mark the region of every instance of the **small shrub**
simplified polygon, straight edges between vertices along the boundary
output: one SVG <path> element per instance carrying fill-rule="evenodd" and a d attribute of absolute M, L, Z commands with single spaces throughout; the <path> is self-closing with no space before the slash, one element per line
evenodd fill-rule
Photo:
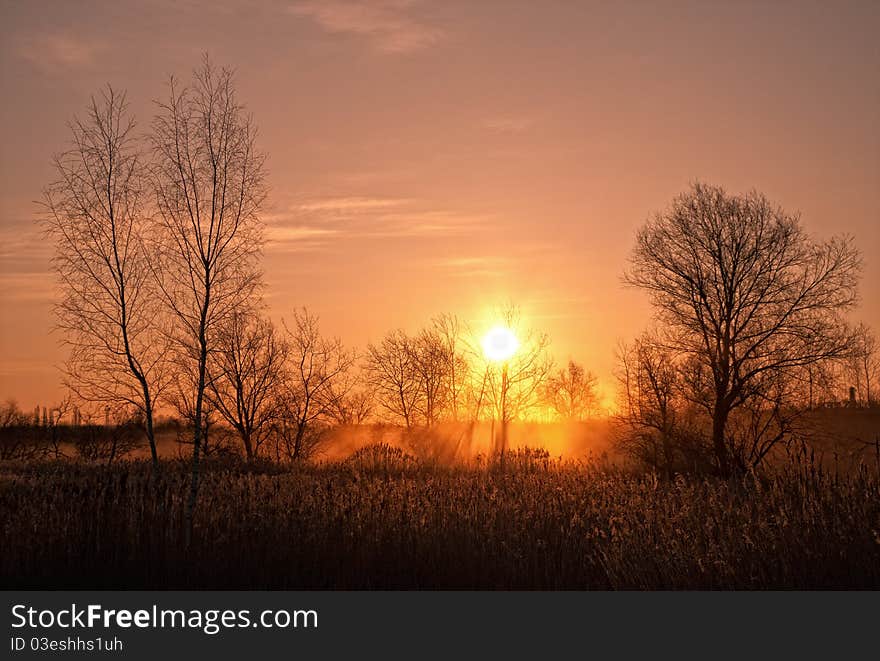
<path fill-rule="evenodd" d="M 378 443 L 365 446 L 357 450 L 346 459 L 345 465 L 350 468 L 370 473 L 382 473 L 386 474 L 399 473 L 415 470 L 419 465 L 418 461 L 411 455 L 400 448 L 384 443 Z"/>

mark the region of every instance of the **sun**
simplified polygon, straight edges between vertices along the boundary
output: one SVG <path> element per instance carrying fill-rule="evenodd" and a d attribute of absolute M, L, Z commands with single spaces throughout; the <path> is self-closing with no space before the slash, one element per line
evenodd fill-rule
<path fill-rule="evenodd" d="M 482 348 L 485 356 L 490 360 L 499 362 L 508 360 L 512 357 L 519 347 L 519 341 L 514 333 L 511 329 L 504 326 L 498 325 L 490 329 L 482 339 Z"/>

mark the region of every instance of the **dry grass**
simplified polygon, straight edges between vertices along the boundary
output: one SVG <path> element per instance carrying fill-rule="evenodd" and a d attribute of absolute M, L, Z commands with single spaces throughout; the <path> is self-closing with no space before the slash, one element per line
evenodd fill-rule
<path fill-rule="evenodd" d="M 725 482 L 712 479 L 679 478 L 671 482 L 612 469 L 560 463 L 541 457 L 518 455 L 502 474 L 490 470 L 420 466 L 409 460 L 366 453 L 347 462 L 289 470 L 213 464 L 205 471 L 192 547 L 185 553 L 182 497 L 188 477 L 185 464 L 165 463 L 162 480 L 153 483 L 147 463 L 133 462 L 107 468 L 73 463 L 7 464 L 0 469 L 0 516 L 3 528 L 2 577 L 4 587 L 95 588 L 403 588 L 639 589 L 880 588 L 880 485 L 876 472 L 865 469 L 839 479 L 812 467 L 792 469 L 772 477 Z"/>

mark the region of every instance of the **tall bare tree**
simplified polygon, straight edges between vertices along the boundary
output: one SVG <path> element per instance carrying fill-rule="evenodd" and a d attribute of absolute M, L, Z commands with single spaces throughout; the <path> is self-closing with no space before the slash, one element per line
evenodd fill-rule
<path fill-rule="evenodd" d="M 374 407 L 373 394 L 371 390 L 360 383 L 360 375 L 351 372 L 332 386 L 331 399 L 332 405 L 328 413 L 329 418 L 335 424 L 341 426 L 355 426 L 365 424 L 371 416 Z"/>
<path fill-rule="evenodd" d="M 655 335 L 645 333 L 630 344 L 620 346 L 617 357 L 619 366 L 616 371 L 622 402 L 618 418 L 623 430 L 619 440 L 625 451 L 643 462 L 660 469 L 671 475 L 674 469 L 678 426 L 680 422 L 680 378 L 676 357 L 664 347 Z"/>
<path fill-rule="evenodd" d="M 507 433 L 510 421 L 525 416 L 539 404 L 544 386 L 553 369 L 553 359 L 549 352 L 550 339 L 547 334 L 528 327 L 524 324 L 520 310 L 517 306 L 510 304 L 499 311 L 499 319 L 518 339 L 519 347 L 510 359 L 499 363 L 487 362 L 481 391 L 486 392 L 486 398 L 494 405 L 494 418 L 499 420 L 501 428 L 496 443 L 496 450 L 503 464 L 507 447 Z"/>
<path fill-rule="evenodd" d="M 454 356 L 450 351 L 445 338 L 433 328 L 424 329 L 415 337 L 409 339 L 408 348 L 410 355 L 410 363 L 414 372 L 419 394 L 415 402 L 415 408 L 420 419 L 426 427 L 433 427 L 452 405 L 451 377 L 454 363 Z"/>
<path fill-rule="evenodd" d="M 253 461 L 276 413 L 277 395 L 285 381 L 287 346 L 270 321 L 255 314 L 234 312 L 221 327 L 218 334 L 218 346 L 209 363 L 208 396 L 212 406 L 237 433 L 240 438 L 248 461 Z"/>
<path fill-rule="evenodd" d="M 92 97 L 85 119 L 74 119 L 70 125 L 73 141 L 71 148 L 53 159 L 58 179 L 44 191 L 45 227 L 55 246 L 54 266 L 61 282 L 62 297 L 56 308 L 57 319 L 72 353 L 66 369 L 68 385 L 81 399 L 116 407 L 129 405 L 141 412 L 155 470 L 159 468 L 154 429 L 154 410 L 163 384 L 164 348 L 156 325 L 161 319 L 150 263 L 153 258 L 144 243 L 148 225 L 145 215 L 145 165 L 134 134 L 135 124 L 127 110 L 126 95 L 109 86 L 97 97 Z"/>
<path fill-rule="evenodd" d="M 388 333 L 378 345 L 369 344 L 366 352 L 364 368 L 367 381 L 373 389 L 379 406 L 393 419 L 403 422 L 408 429 L 417 424 L 422 390 L 418 375 L 413 362 L 413 352 L 412 341 L 401 329 Z"/>
<path fill-rule="evenodd" d="M 437 335 L 445 350 L 445 355 L 449 363 L 446 371 L 447 391 L 447 406 L 449 415 L 455 423 L 465 414 L 468 387 L 471 379 L 470 364 L 467 357 L 469 347 L 466 338 L 466 330 L 464 325 L 457 316 L 450 314 L 441 314 L 433 319 L 431 327 L 433 332 Z"/>
<path fill-rule="evenodd" d="M 701 403 L 712 417 L 712 440 L 718 471 L 726 476 L 730 471 L 727 423 L 731 412 L 774 385 L 778 373 L 847 354 L 853 342 L 842 315 L 856 302 L 860 265 L 859 253 L 848 238 L 836 238 L 820 243 L 812 241 L 802 228 L 798 216 L 787 213 L 759 194 L 731 195 L 720 188 L 699 183 L 677 198 L 668 210 L 649 220 L 638 234 L 625 282 L 648 291 L 660 318 L 674 334 L 674 347 L 701 360 L 711 373 L 711 388 Z"/>
<path fill-rule="evenodd" d="M 597 399 L 595 390 L 596 386 L 596 377 L 582 366 L 573 360 L 570 360 L 565 368 L 559 370 L 549 377 L 544 388 L 546 402 L 558 416 L 564 420 L 575 421 L 581 421 L 587 419 L 595 410 Z"/>
<path fill-rule="evenodd" d="M 256 131 L 251 118 L 237 99 L 231 70 L 214 68 L 206 55 L 200 67 L 194 71 L 190 85 L 181 89 L 172 77 L 167 101 L 161 102 L 153 124 L 154 178 L 158 215 L 156 250 L 161 254 L 161 268 L 156 271 L 163 297 L 175 321 L 174 335 L 180 361 L 193 361 L 195 377 L 191 396 L 193 413 L 192 480 L 186 515 L 190 529 L 198 491 L 200 448 L 209 356 L 218 348 L 218 331 L 232 313 L 247 308 L 261 283 L 257 265 L 263 230 L 258 214 L 265 197 L 264 155 L 255 146 Z"/>
<path fill-rule="evenodd" d="M 798 386 L 794 403 L 808 410 L 813 409 L 816 405 L 820 405 L 840 398 L 842 385 L 839 376 L 839 361 L 830 359 L 806 365 L 794 372 L 791 376 Z"/>
<path fill-rule="evenodd" d="M 287 327 L 289 351 L 287 380 L 281 393 L 277 432 L 285 446 L 286 454 L 293 460 L 305 459 L 320 441 L 319 426 L 329 423 L 338 414 L 353 382 L 347 377 L 356 360 L 356 353 L 345 349 L 340 338 L 327 338 L 321 335 L 318 318 L 306 309 L 294 311 L 292 322 Z"/>
<path fill-rule="evenodd" d="M 847 361 L 847 370 L 850 382 L 856 389 L 864 405 L 873 406 L 876 402 L 876 388 L 880 378 L 880 350 L 878 346 L 876 337 L 868 326 L 862 322 L 855 330 L 855 339 L 852 354 Z"/>

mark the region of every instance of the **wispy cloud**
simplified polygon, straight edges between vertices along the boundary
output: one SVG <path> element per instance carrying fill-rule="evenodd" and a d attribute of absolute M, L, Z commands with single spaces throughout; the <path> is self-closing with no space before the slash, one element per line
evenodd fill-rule
<path fill-rule="evenodd" d="M 301 225 L 288 226 L 276 223 L 267 224 L 265 235 L 267 247 L 273 250 L 284 252 L 301 252 L 317 250 L 327 244 L 338 232 L 334 229 Z"/>
<path fill-rule="evenodd" d="M 342 198 L 330 198 L 311 201 L 299 205 L 299 209 L 305 211 L 334 211 L 345 212 L 368 211 L 396 207 L 409 203 L 408 199 L 384 198 L 344 197 Z"/>
<path fill-rule="evenodd" d="M 493 220 L 490 216 L 427 208 L 424 202 L 411 199 L 376 197 L 324 197 L 298 201 L 264 217 L 267 223 L 267 247 L 272 250 L 291 251 L 314 250 L 342 240 L 367 240 L 381 238 L 427 238 L 470 234 L 488 227 Z"/>
<path fill-rule="evenodd" d="M 56 371 L 56 367 L 49 365 L 43 360 L 4 360 L 0 369 L 0 376 L 8 378 L 17 378 L 23 375 L 31 376 L 36 373 L 41 374 L 54 374 Z"/>
<path fill-rule="evenodd" d="M 438 210 L 415 210 L 402 211 L 377 215 L 370 228 L 363 228 L 365 235 L 377 237 L 430 237 L 468 234 L 485 228 L 492 219 L 487 215 L 467 214 Z"/>
<path fill-rule="evenodd" d="M 19 38 L 17 50 L 18 55 L 46 74 L 63 74 L 71 71 L 89 67 L 96 63 L 97 57 L 104 48 L 101 44 L 74 35 L 61 32 L 52 33 L 23 35 Z"/>
<path fill-rule="evenodd" d="M 507 243 L 499 248 L 503 254 L 480 252 L 480 245 L 488 245 L 475 243 L 465 247 L 476 252 L 443 257 L 432 262 L 433 267 L 451 277 L 483 278 L 514 277 L 518 274 L 529 274 L 529 279 L 534 280 L 536 276 L 547 269 L 547 264 L 559 259 L 559 247 L 551 243 L 537 243 L 524 245 Z"/>
<path fill-rule="evenodd" d="M 37 259 L 43 259 L 47 260 L 51 253 L 51 244 L 44 240 L 40 229 L 34 222 L 7 221 L 7 226 L 0 226 L 0 259 L 4 264 L 17 260 L 24 260 L 29 261 Z"/>
<path fill-rule="evenodd" d="M 529 129 L 533 125 L 533 121 L 529 118 L 518 116 L 499 116 L 486 119 L 482 125 L 487 129 L 494 132 L 508 134 L 521 133 Z"/>
<path fill-rule="evenodd" d="M 327 32 L 339 34 L 352 34 L 367 39 L 376 50 L 389 54 L 408 53 L 424 49 L 438 42 L 442 37 L 442 32 L 414 16 L 413 8 L 417 3 L 412 0 L 303 0 L 288 7 L 289 13 L 311 19 Z"/>
<path fill-rule="evenodd" d="M 6 303 L 12 302 L 19 303 L 27 301 L 41 301 L 45 302 L 52 301 L 55 295 L 55 277 L 50 273 L 16 272 L 2 272 L 0 276 L 0 299 Z"/>
<path fill-rule="evenodd" d="M 511 271 L 513 264 L 510 258 L 498 256 L 480 256 L 453 257 L 438 260 L 433 264 L 441 270 L 446 271 L 448 275 L 455 277 L 472 278 L 480 277 L 487 278 L 493 278 L 505 276 Z"/>
<path fill-rule="evenodd" d="M 54 297 L 55 278 L 50 268 L 50 261 L 52 253 L 52 243 L 45 240 L 39 227 L 35 222 L 16 218 L 3 218 L 0 227 L 0 297 L 4 302 L 49 301 Z"/>

